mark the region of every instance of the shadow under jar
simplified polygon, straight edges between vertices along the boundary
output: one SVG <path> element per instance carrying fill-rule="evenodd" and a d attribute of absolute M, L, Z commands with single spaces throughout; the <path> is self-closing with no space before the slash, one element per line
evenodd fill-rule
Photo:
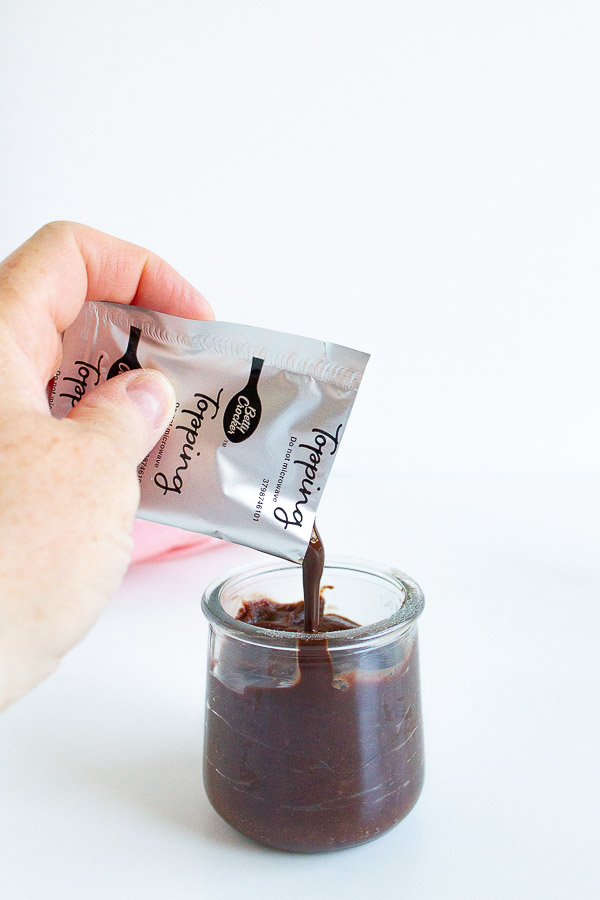
<path fill-rule="evenodd" d="M 423 782 L 423 747 L 416 620 L 425 602 L 417 583 L 395 570 L 359 560 L 332 558 L 325 567 L 323 579 L 326 613 L 341 615 L 361 625 L 349 630 L 318 634 L 292 633 L 258 627 L 235 619 L 244 602 L 265 598 L 286 605 L 302 598 L 302 570 L 290 562 L 241 570 L 208 586 L 202 604 L 210 625 L 205 742 L 204 781 L 209 801 L 222 818 L 241 833 L 265 845 L 286 851 L 311 852 L 341 849 L 365 843 L 388 831 L 408 814 L 419 797 Z"/>

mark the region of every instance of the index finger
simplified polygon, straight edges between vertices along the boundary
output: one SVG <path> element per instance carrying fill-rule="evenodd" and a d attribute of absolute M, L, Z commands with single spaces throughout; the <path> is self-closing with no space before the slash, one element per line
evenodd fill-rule
<path fill-rule="evenodd" d="M 200 293 L 161 258 L 148 250 L 81 224 L 69 222 L 53 222 L 40 229 L 0 265 L 0 322 L 35 368 L 43 387 L 52 374 L 60 346 L 60 335 L 76 318 L 85 300 L 107 300 L 120 303 L 141 305 L 163 312 L 195 319 L 210 319 L 214 317 L 210 305 Z"/>

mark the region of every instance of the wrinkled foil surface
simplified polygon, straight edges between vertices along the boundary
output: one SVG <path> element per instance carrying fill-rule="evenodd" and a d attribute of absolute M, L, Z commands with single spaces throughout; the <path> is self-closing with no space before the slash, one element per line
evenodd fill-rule
<path fill-rule="evenodd" d="M 137 468 L 142 496 L 138 516 L 245 545 L 299 563 L 304 559 L 318 505 L 338 450 L 369 355 L 338 345 L 255 327 L 222 322 L 189 320 L 137 307 L 106 302 L 86 302 L 77 320 L 64 332 L 62 362 L 50 393 L 51 414 L 64 418 L 87 392 L 113 375 L 137 367 L 159 369 L 167 375 L 176 389 L 177 409 L 161 440 Z"/>

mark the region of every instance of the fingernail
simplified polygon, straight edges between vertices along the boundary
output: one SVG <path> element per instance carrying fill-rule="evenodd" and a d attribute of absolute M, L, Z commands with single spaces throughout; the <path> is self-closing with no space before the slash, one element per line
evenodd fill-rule
<path fill-rule="evenodd" d="M 126 393 L 129 399 L 139 407 L 152 429 L 158 429 L 171 414 L 175 401 L 173 388 L 167 378 L 158 372 L 145 371 L 132 378 L 126 388 Z"/>

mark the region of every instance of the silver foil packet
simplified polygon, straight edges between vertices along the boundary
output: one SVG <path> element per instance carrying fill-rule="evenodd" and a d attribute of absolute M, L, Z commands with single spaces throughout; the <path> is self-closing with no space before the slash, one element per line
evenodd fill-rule
<path fill-rule="evenodd" d="M 140 517 L 221 538 L 301 563 L 309 542 L 317 508 L 343 435 L 369 355 L 338 345 L 246 325 L 185 319 L 137 307 L 107 302 L 86 302 L 76 321 L 64 332 L 62 362 L 51 389 L 50 404 L 54 417 L 65 417 L 87 391 L 113 375 L 136 368 L 156 368 L 167 374 L 176 389 L 177 405 L 173 419 L 159 442 L 137 468 L 141 491 Z"/>

